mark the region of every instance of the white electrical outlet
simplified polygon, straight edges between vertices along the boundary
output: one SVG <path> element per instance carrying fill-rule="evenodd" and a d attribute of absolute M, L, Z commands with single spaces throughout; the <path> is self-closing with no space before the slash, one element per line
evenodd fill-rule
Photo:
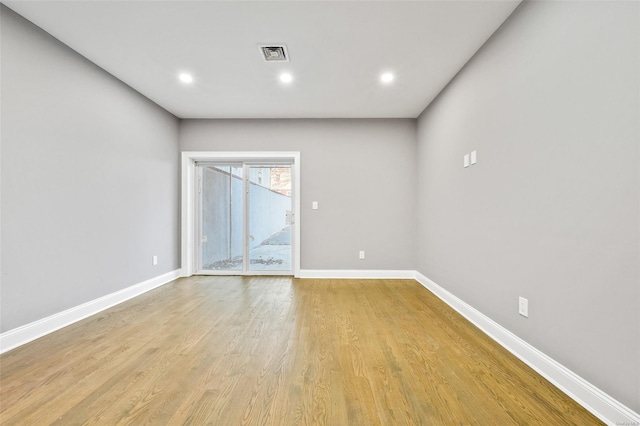
<path fill-rule="evenodd" d="M 360 252 L 359 250 L 359 259 L 365 259 L 365 251 L 361 250 Z"/>
<path fill-rule="evenodd" d="M 519 306 L 518 310 L 519 314 L 525 317 L 528 317 L 528 302 L 527 298 L 519 297 Z"/>
<path fill-rule="evenodd" d="M 317 210 L 318 208 L 318 203 L 317 201 L 313 201 L 312 204 L 312 209 Z"/>
<path fill-rule="evenodd" d="M 156 266 L 158 263 L 158 256 L 153 256 L 152 259 L 152 265 Z"/>

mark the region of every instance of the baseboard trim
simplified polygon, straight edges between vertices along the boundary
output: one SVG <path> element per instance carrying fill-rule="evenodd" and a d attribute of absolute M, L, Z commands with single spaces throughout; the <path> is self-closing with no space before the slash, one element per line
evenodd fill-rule
<path fill-rule="evenodd" d="M 321 278 L 344 279 L 415 279 L 415 271 L 411 270 L 314 270 L 302 269 L 300 271 L 299 278 Z"/>
<path fill-rule="evenodd" d="M 0 334 L 0 353 L 3 353 L 60 329 L 144 293 L 174 280 L 180 276 L 181 269 L 177 269 L 118 291 L 74 307 L 50 316 Z"/>
<path fill-rule="evenodd" d="M 624 405 L 523 340 L 440 286 L 416 270 L 415 279 L 426 288 L 479 328 L 486 334 L 536 371 L 573 399 L 607 424 L 631 425 L 640 423 L 640 415 Z"/>

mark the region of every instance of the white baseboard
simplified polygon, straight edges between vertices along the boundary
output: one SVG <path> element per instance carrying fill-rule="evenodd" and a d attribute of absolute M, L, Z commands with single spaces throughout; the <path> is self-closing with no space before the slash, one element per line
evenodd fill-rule
<path fill-rule="evenodd" d="M 415 276 L 416 280 L 480 329 L 486 334 L 536 371 L 573 399 L 607 424 L 616 425 L 640 425 L 640 415 L 624 405 L 526 342 L 432 281 L 422 274 L 416 271 Z"/>
<path fill-rule="evenodd" d="M 299 278 L 323 278 L 346 279 L 415 279 L 415 271 L 411 270 L 309 270 L 302 269 L 300 272 Z"/>
<path fill-rule="evenodd" d="M 88 317 L 127 300 L 172 281 L 180 276 L 180 270 L 178 269 L 150 279 L 75 307 L 0 334 L 0 353 L 3 353 Z"/>

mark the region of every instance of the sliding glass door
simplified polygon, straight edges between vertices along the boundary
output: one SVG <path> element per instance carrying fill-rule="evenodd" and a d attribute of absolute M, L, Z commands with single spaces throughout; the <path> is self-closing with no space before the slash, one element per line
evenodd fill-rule
<path fill-rule="evenodd" d="M 248 270 L 253 271 L 291 271 L 291 224 L 292 220 L 291 183 L 291 167 L 287 165 L 254 165 L 248 167 L 248 228 L 248 255 L 249 261 Z"/>
<path fill-rule="evenodd" d="M 205 270 L 243 271 L 244 256 L 243 231 L 244 214 L 243 165 L 204 165 L 199 168 L 200 192 L 200 265 L 198 269 Z"/>
<path fill-rule="evenodd" d="M 199 187 L 199 202 L 197 226 L 198 262 L 195 269 L 199 273 L 236 274 L 290 274 L 292 270 L 292 226 L 293 222 L 292 203 L 292 168 L 290 164 L 208 164 L 197 164 L 197 176 Z"/>

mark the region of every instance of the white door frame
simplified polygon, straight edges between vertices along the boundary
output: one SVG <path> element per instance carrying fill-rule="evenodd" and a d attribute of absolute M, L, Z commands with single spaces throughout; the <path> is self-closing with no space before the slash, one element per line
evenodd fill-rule
<path fill-rule="evenodd" d="M 195 268 L 195 233 L 196 203 L 195 166 L 196 162 L 214 161 L 263 162 L 276 163 L 281 160 L 292 164 L 292 176 L 293 238 L 291 250 L 292 262 L 292 271 L 295 277 L 300 277 L 300 152 L 282 152 L 278 151 L 262 152 L 195 151 L 183 151 L 181 161 L 182 185 L 181 196 L 182 200 L 181 215 L 181 276 L 186 277 L 193 275 Z"/>

